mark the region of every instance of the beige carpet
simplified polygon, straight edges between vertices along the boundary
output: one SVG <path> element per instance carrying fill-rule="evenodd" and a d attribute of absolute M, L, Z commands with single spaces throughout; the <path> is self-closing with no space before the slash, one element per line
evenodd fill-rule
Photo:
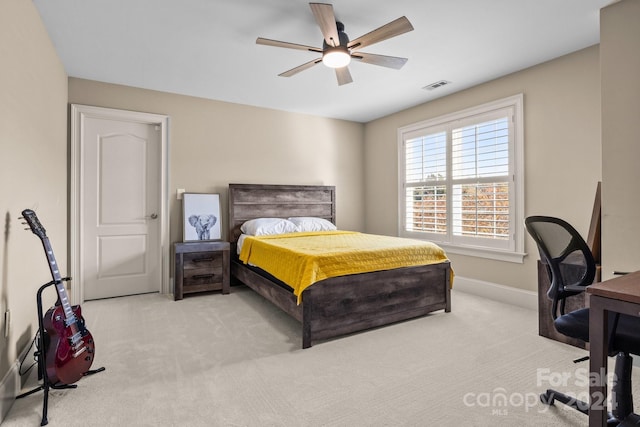
<path fill-rule="evenodd" d="M 302 351 L 300 325 L 245 287 L 233 287 L 231 295 L 194 295 L 177 302 L 156 294 L 87 302 L 82 310 L 96 342 L 96 359 L 93 367 L 106 366 L 106 371 L 79 381 L 77 390 L 51 390 L 49 404 L 49 426 L 432 426 L 453 425 L 488 426 L 587 426 L 587 417 L 562 406 L 548 407 L 541 404 L 537 395 L 560 377 L 560 388 L 586 398 L 588 390 L 585 378 L 589 363 L 573 364 L 572 359 L 585 355 L 585 351 L 537 336 L 537 313 L 454 291 L 452 313 L 440 312 L 415 320 L 316 344 Z M 17 401 L 2 426 L 38 426 L 41 418 L 42 392 Z"/>

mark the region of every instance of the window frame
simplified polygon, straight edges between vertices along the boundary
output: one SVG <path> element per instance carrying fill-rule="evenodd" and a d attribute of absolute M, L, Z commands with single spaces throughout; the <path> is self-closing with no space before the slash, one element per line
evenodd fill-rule
<path fill-rule="evenodd" d="M 524 249 L 524 143 L 523 94 L 518 94 L 462 110 L 398 128 L 398 236 L 431 241 L 439 245 L 449 253 L 459 254 L 518 263 L 523 263 L 525 254 Z M 511 109 L 511 118 L 509 140 L 509 172 L 508 176 L 509 194 L 510 238 L 502 243 L 496 244 L 488 239 L 464 236 L 453 236 L 451 197 L 447 197 L 447 218 L 448 230 L 446 235 L 406 230 L 406 172 L 405 168 L 406 158 L 405 142 L 417 136 L 431 135 L 440 130 L 458 128 L 474 123 L 478 124 L 503 109 Z M 453 180 L 450 166 L 447 170 L 447 179 L 441 183 L 448 186 Z M 450 158 L 451 140 L 447 137 L 446 145 L 447 157 Z M 482 177 L 476 181 L 482 183 Z"/>

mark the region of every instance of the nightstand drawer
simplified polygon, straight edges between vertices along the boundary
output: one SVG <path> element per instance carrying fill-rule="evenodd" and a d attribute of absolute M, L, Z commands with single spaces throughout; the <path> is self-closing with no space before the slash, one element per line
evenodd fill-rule
<path fill-rule="evenodd" d="M 199 270 L 207 268 L 216 268 L 221 269 L 223 256 L 222 252 L 196 252 L 192 253 L 185 253 L 183 257 L 183 269 L 186 270 L 198 269 Z M 185 278 L 187 273 L 185 272 Z"/>
<path fill-rule="evenodd" d="M 223 279 L 223 271 L 221 266 L 217 268 L 200 268 L 196 269 L 184 270 L 183 277 L 183 286 L 218 283 L 222 283 Z"/>

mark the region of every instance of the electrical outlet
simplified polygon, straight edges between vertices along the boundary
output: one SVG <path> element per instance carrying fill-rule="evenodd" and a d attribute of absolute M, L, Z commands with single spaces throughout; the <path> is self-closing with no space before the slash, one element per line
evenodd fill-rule
<path fill-rule="evenodd" d="M 10 310 L 5 311 L 4 320 L 4 338 L 8 338 L 11 326 L 11 315 Z"/>

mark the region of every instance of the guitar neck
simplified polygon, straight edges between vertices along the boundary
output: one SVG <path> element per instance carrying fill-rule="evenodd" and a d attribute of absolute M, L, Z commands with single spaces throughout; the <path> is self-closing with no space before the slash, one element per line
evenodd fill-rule
<path fill-rule="evenodd" d="M 55 284 L 60 303 L 64 311 L 66 319 L 74 319 L 75 317 L 69 301 L 67 292 L 62 279 L 50 242 L 48 237 L 45 236 L 41 238 L 53 280 Z"/>
<path fill-rule="evenodd" d="M 23 217 L 33 233 L 39 237 L 43 245 L 53 280 L 56 286 L 58 296 L 60 303 L 63 308 L 67 325 L 74 323 L 76 321 L 74 313 L 71 307 L 65 286 L 63 284 L 62 279 L 57 262 L 54 255 L 49 239 L 46 235 L 46 231 L 39 221 L 35 212 L 29 208 L 22 211 Z"/>

